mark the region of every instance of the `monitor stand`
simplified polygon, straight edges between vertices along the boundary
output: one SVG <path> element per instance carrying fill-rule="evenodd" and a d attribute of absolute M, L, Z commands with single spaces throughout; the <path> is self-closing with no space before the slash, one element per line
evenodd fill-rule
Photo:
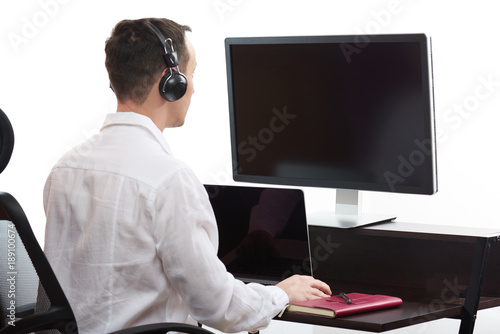
<path fill-rule="evenodd" d="M 326 226 L 338 228 L 354 228 L 379 223 L 392 221 L 397 217 L 383 214 L 361 214 L 361 206 L 359 192 L 356 190 L 336 189 L 336 208 L 335 212 L 319 212 L 308 214 L 308 223 L 312 225 Z"/>

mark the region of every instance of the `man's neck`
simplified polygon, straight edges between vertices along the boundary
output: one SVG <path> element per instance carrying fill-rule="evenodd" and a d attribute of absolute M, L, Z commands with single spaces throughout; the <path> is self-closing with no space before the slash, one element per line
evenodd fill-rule
<path fill-rule="evenodd" d="M 150 106 L 147 102 L 143 104 L 139 105 L 129 102 L 122 103 L 118 102 L 117 112 L 134 112 L 145 116 L 150 118 L 159 129 L 162 133 L 166 127 L 166 123 L 168 125 L 167 114 L 164 110 L 161 110 L 160 106 Z"/>

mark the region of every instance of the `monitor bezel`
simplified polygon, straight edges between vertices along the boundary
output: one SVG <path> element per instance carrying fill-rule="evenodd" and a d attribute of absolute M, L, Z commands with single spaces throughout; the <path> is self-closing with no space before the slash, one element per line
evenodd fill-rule
<path fill-rule="evenodd" d="M 253 183 L 341 189 L 416 194 L 424 194 L 431 195 L 437 192 L 437 158 L 434 101 L 434 86 L 432 56 L 431 39 L 428 35 L 421 33 L 411 34 L 367 35 L 341 35 L 319 36 L 284 36 L 262 37 L 229 37 L 225 39 L 225 47 L 228 93 L 231 146 L 232 168 L 233 179 L 236 181 Z M 425 121 L 428 126 L 427 130 L 431 145 L 431 153 L 426 164 L 431 164 L 431 174 L 426 184 L 416 186 L 398 185 L 394 190 L 390 190 L 378 183 L 354 182 L 348 182 L 340 180 L 324 180 L 309 178 L 287 177 L 241 174 L 239 170 L 238 139 L 236 125 L 236 114 L 233 91 L 233 80 L 231 48 L 235 45 L 270 44 L 348 43 L 361 49 L 374 42 L 419 42 L 421 46 L 421 52 L 423 83 L 423 90 L 426 94 L 426 104 L 428 108 L 425 113 Z M 262 59 L 256 59 L 256 64 L 265 64 L 265 55 L 261 55 Z"/>

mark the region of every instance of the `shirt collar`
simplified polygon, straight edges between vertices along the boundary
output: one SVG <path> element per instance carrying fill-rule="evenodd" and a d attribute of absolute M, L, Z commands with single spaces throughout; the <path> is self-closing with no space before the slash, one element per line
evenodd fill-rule
<path fill-rule="evenodd" d="M 115 112 L 107 115 L 101 128 L 101 132 L 104 128 L 116 125 L 126 125 L 139 126 L 144 128 L 153 135 L 168 155 L 173 155 L 171 150 L 163 134 L 149 117 L 133 112 Z"/>

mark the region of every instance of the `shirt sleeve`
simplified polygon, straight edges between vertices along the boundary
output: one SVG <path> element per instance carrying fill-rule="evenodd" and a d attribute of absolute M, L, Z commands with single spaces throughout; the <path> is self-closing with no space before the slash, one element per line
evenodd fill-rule
<path fill-rule="evenodd" d="M 190 169 L 182 169 L 168 178 L 158 190 L 153 206 L 154 214 L 152 230 L 155 239 L 158 255 L 162 261 L 165 274 L 174 289 L 182 298 L 194 319 L 208 326 L 225 332 L 256 331 L 267 327 L 274 316 L 278 314 L 288 303 L 288 297 L 283 290 L 275 286 L 266 286 L 258 284 L 245 284 L 232 276 L 217 257 L 218 235 L 215 219 L 206 191 Z"/>

